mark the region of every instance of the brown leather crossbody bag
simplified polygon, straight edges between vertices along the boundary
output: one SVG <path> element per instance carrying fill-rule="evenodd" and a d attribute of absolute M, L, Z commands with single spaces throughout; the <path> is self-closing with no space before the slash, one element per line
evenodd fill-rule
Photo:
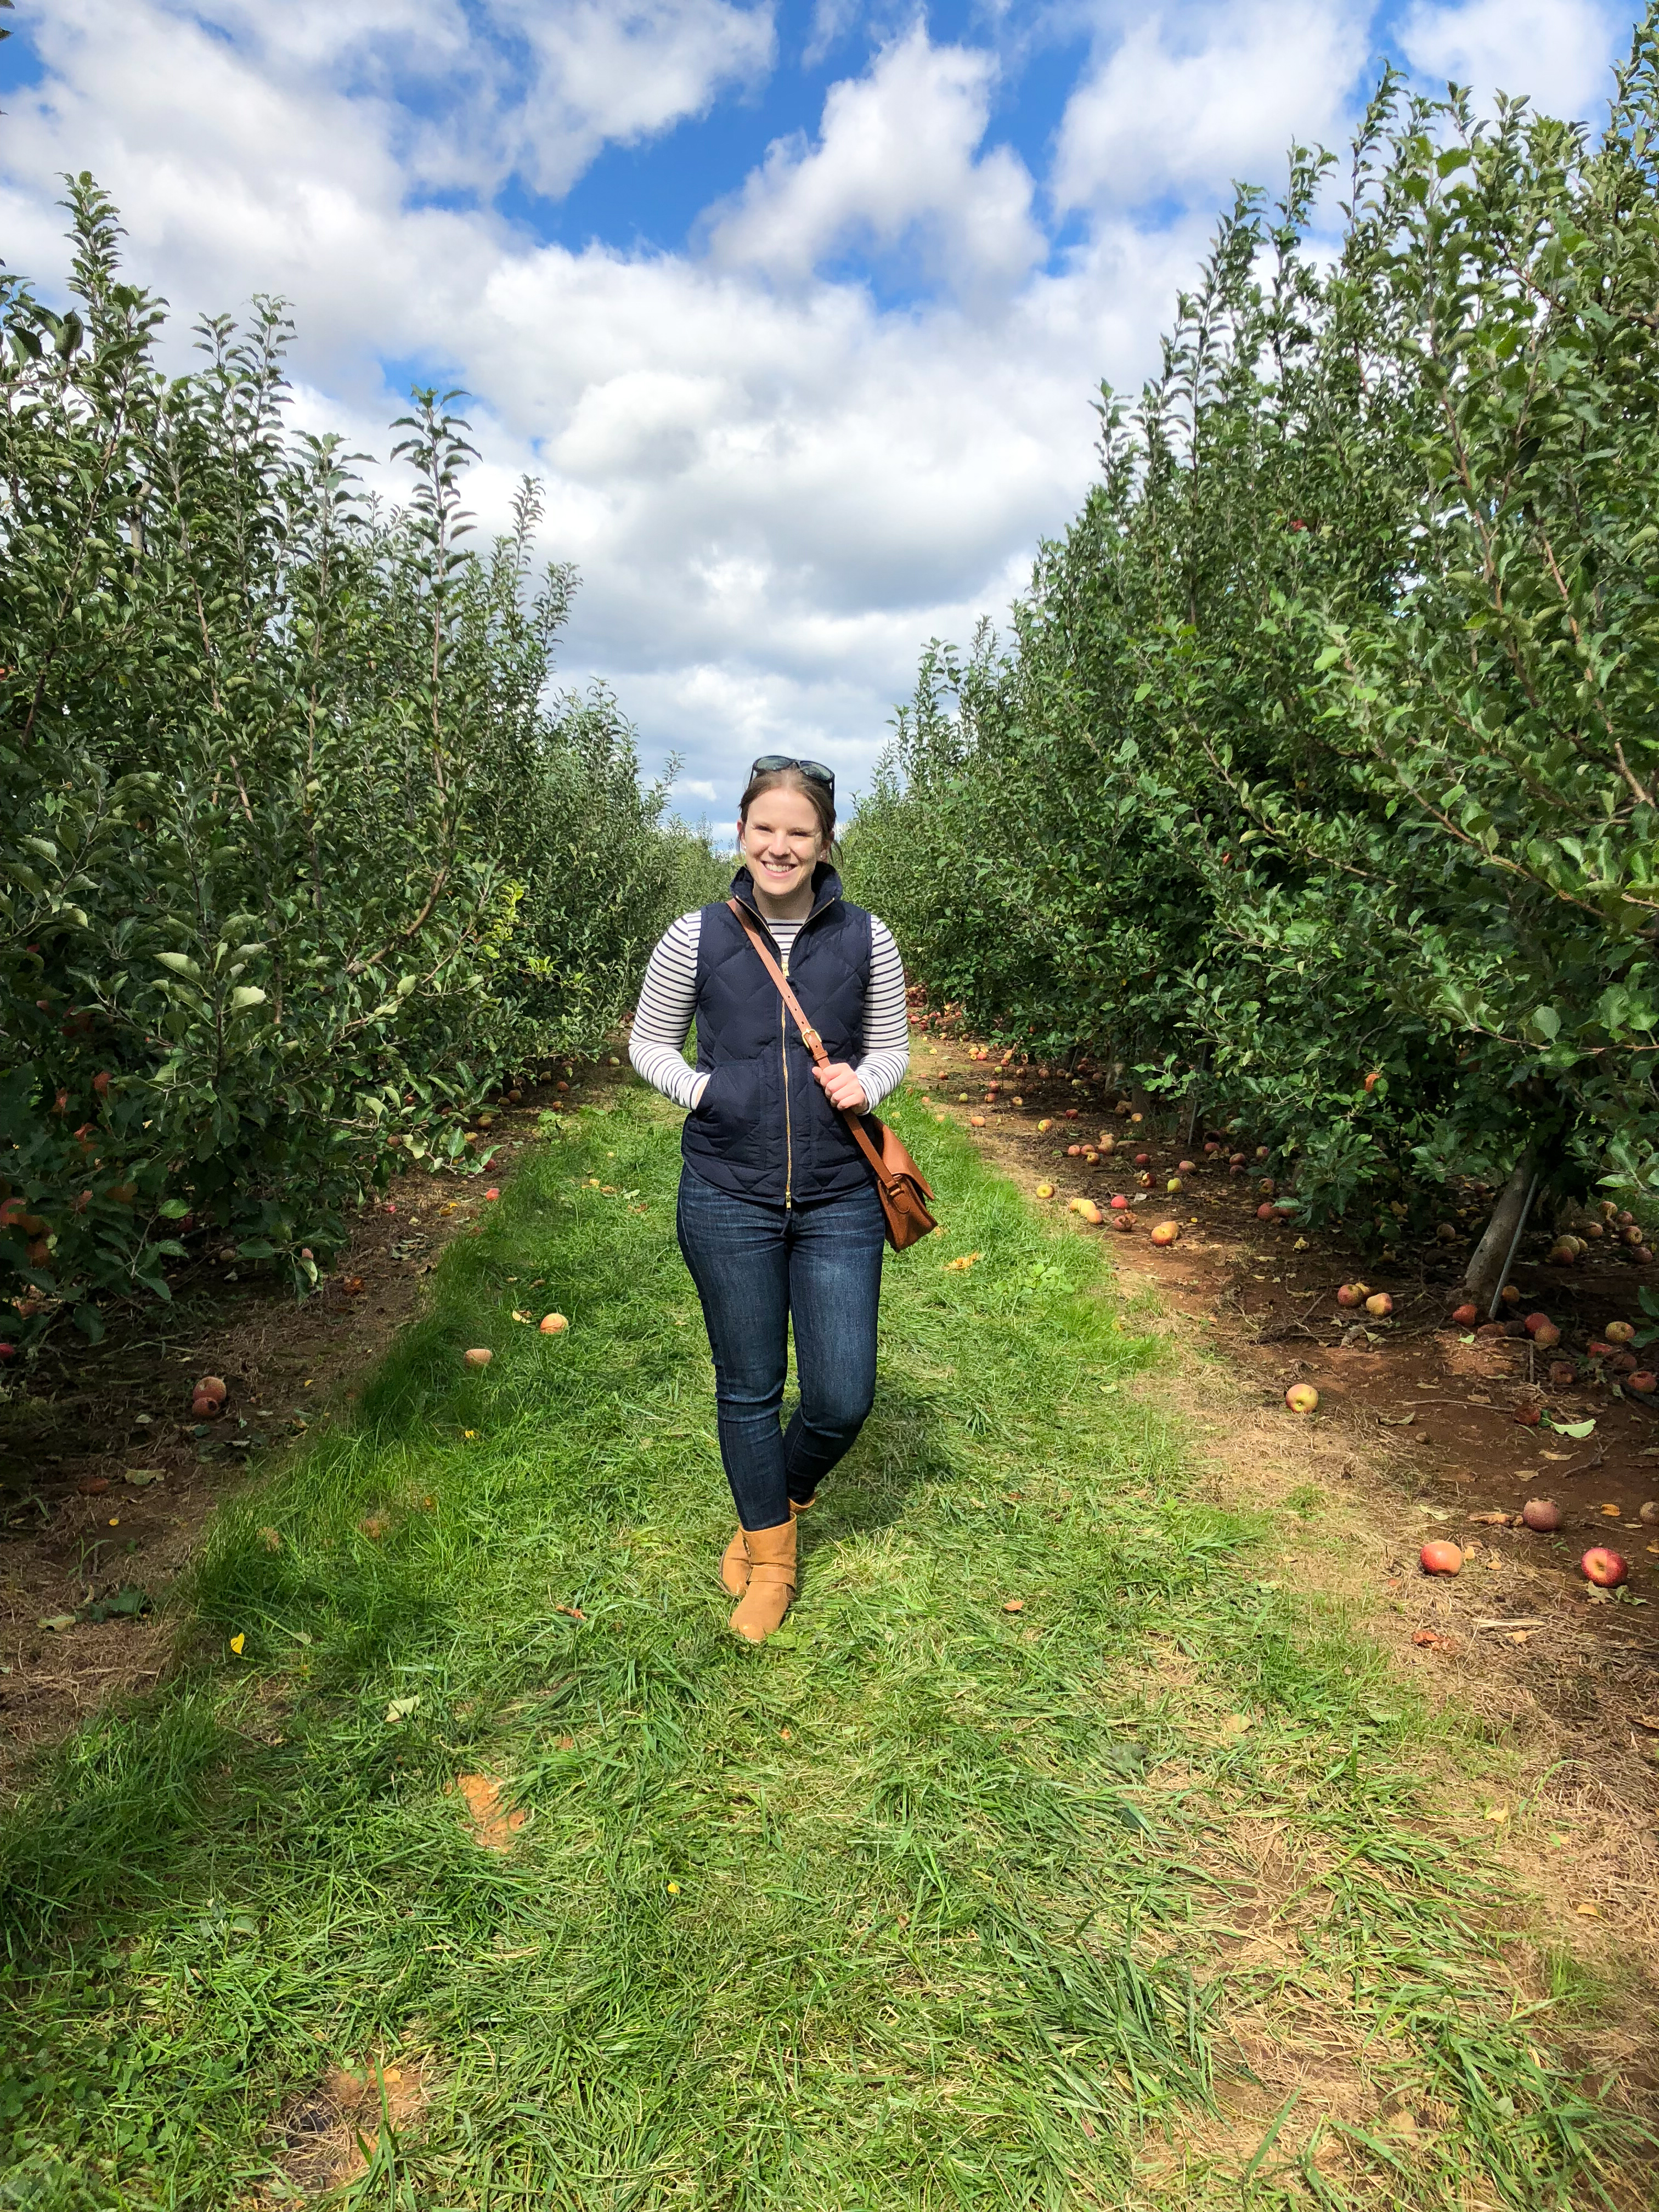
<path fill-rule="evenodd" d="M 937 1224 L 926 1203 L 933 1194 L 906 1146 L 892 1130 L 869 1115 L 880 1136 L 879 1147 L 872 1139 L 861 1116 L 837 1109 L 875 1174 L 878 1194 L 884 1211 L 887 1241 L 896 1250 L 903 1250 L 932 1232 Z M 831 1064 L 818 1032 L 808 1021 L 775 957 L 740 902 L 734 897 L 726 902 L 744 930 L 819 1067 Z"/>

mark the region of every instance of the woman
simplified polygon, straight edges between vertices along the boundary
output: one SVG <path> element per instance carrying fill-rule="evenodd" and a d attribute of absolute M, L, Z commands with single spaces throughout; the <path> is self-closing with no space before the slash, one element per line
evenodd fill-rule
<path fill-rule="evenodd" d="M 895 942 L 884 923 L 844 900 L 830 860 L 836 823 L 834 776 L 820 763 L 766 755 L 754 763 L 738 816 L 740 866 L 732 894 L 761 929 L 830 1058 L 817 1066 L 738 915 L 720 902 L 677 920 L 652 953 L 631 1034 L 630 1058 L 640 1075 L 685 1109 L 678 1236 L 702 1305 L 715 1368 L 720 1446 L 740 1524 L 721 1560 L 721 1581 L 738 1598 L 731 1627 L 757 1644 L 780 1626 L 796 1590 L 796 1516 L 854 1440 L 872 1402 L 884 1221 L 872 1176 L 838 1109 L 866 1114 L 900 1082 L 909 1060 L 904 980 Z M 785 1431 L 780 1419 L 793 1316 L 800 1402 Z M 682 1055 L 694 1018 L 698 1061 L 693 1070 Z"/>

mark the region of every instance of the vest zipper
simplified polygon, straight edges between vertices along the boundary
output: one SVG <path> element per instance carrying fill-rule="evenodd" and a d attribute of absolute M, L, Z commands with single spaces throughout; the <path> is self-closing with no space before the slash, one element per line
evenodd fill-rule
<path fill-rule="evenodd" d="M 787 1031 L 786 1011 L 780 999 L 780 1042 L 786 1124 L 786 1185 L 784 1202 L 787 1210 L 792 1208 L 793 1174 L 793 1126 L 789 1099 L 787 1042 Z M 839 895 L 808 914 L 801 925 L 802 931 L 832 903 L 841 903 Z M 744 901 L 763 927 L 766 921 L 751 902 Z M 787 956 L 781 958 L 780 964 L 787 980 L 790 963 Z"/>
<path fill-rule="evenodd" d="M 787 1210 L 792 1206 L 793 1164 L 792 1121 L 788 1086 L 786 1015 L 783 1003 L 779 1000 L 781 1053 L 786 1121 L 786 1188 L 784 1203 Z"/>

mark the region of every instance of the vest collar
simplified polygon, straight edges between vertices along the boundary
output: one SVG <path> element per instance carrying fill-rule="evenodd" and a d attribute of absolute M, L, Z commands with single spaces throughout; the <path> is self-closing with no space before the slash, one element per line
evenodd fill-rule
<path fill-rule="evenodd" d="M 821 861 L 815 869 L 813 878 L 813 903 L 801 927 L 815 921 L 820 913 L 842 898 L 842 888 L 838 874 L 828 862 Z M 731 893 L 765 926 L 766 921 L 758 907 L 751 873 L 746 866 L 738 869 L 731 884 Z"/>

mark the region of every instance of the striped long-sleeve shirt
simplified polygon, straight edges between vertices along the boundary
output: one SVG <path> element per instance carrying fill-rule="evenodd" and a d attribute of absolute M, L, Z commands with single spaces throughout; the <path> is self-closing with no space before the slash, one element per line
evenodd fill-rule
<path fill-rule="evenodd" d="M 708 1079 L 684 1058 L 684 1048 L 694 1018 L 701 914 L 695 910 L 675 920 L 659 942 L 648 963 L 630 1034 L 629 1059 L 641 1077 L 685 1109 L 694 1109 Z M 865 1050 L 854 1071 L 872 1109 L 896 1087 L 908 1066 L 908 1031 L 903 972 L 896 945 L 886 925 L 872 916 L 872 969 L 865 1006 Z M 769 924 L 785 975 L 799 922 L 774 921 Z"/>

